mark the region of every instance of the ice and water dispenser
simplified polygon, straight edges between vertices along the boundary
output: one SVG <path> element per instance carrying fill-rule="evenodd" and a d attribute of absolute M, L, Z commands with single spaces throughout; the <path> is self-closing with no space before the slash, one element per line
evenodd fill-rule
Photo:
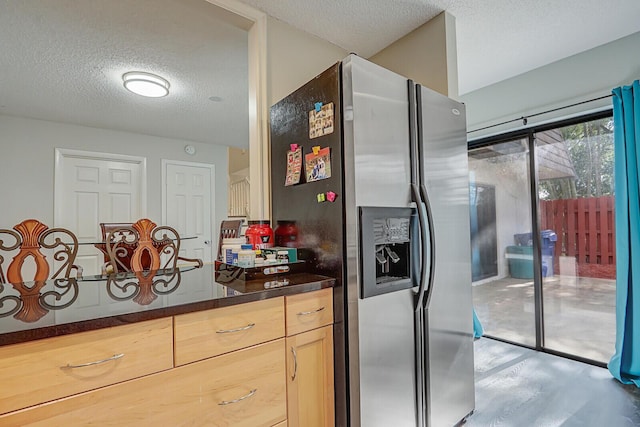
<path fill-rule="evenodd" d="M 409 288 L 417 285 L 417 263 L 420 249 L 416 210 L 411 208 L 360 207 L 360 263 L 361 297 L 364 298 Z"/>

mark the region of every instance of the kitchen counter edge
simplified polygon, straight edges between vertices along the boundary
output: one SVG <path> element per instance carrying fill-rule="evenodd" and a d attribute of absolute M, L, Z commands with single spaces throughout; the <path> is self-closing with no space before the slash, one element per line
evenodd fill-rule
<path fill-rule="evenodd" d="M 225 307 L 283 296 L 294 295 L 334 287 L 336 280 L 332 278 L 320 278 L 317 280 L 303 283 L 221 298 L 216 298 L 173 306 L 82 321 L 49 326 L 0 334 L 0 347 L 15 344 L 31 341 L 118 326 L 189 313 Z"/>

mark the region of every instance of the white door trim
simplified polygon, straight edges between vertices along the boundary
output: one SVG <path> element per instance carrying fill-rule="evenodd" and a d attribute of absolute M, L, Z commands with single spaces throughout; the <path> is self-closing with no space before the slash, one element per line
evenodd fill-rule
<path fill-rule="evenodd" d="M 216 228 L 214 219 L 216 215 L 215 206 L 215 189 L 213 184 L 215 181 L 215 165 L 206 163 L 193 162 L 162 159 L 161 162 L 161 170 L 162 188 L 161 192 L 162 216 L 162 225 L 174 226 L 171 224 L 167 224 L 167 177 L 166 170 L 168 165 L 189 166 L 206 168 L 210 169 L 210 177 L 213 182 L 210 182 L 210 192 L 211 214 L 209 219 L 211 227 L 210 228 L 212 234 L 209 239 L 214 238 Z M 213 256 L 216 255 L 212 252 Z"/>
<path fill-rule="evenodd" d="M 124 162 L 137 164 L 141 167 L 140 186 L 141 193 L 140 195 L 141 201 L 140 206 L 141 218 L 147 217 L 147 159 L 143 157 L 118 154 L 87 151 L 71 149 L 55 148 L 54 181 L 54 227 L 59 226 L 62 216 L 62 205 L 60 200 L 58 200 L 58 195 L 62 194 L 63 186 L 63 162 L 65 158 L 75 158 L 95 160 L 112 161 Z"/>

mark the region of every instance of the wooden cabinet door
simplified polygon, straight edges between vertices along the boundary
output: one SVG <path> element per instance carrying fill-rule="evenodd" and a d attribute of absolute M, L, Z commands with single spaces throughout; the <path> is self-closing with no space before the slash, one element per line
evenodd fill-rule
<path fill-rule="evenodd" d="M 288 422 L 290 426 L 321 427 L 334 426 L 334 381 L 333 358 L 333 327 L 331 325 L 299 334 L 287 338 L 287 370 L 288 386 L 287 390 L 288 404 Z"/>

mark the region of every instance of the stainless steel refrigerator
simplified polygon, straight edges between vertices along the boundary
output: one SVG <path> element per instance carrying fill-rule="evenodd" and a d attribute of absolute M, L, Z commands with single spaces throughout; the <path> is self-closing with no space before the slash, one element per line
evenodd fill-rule
<path fill-rule="evenodd" d="M 270 108 L 272 220 L 295 221 L 298 232 L 297 240 L 290 244 L 299 247 L 299 256 L 313 271 L 335 277 L 334 306 L 336 321 L 334 328 L 336 404 L 336 424 L 367 427 L 412 426 L 451 427 L 474 411 L 474 385 L 468 177 L 465 106 L 359 57 L 351 54 Z"/>

